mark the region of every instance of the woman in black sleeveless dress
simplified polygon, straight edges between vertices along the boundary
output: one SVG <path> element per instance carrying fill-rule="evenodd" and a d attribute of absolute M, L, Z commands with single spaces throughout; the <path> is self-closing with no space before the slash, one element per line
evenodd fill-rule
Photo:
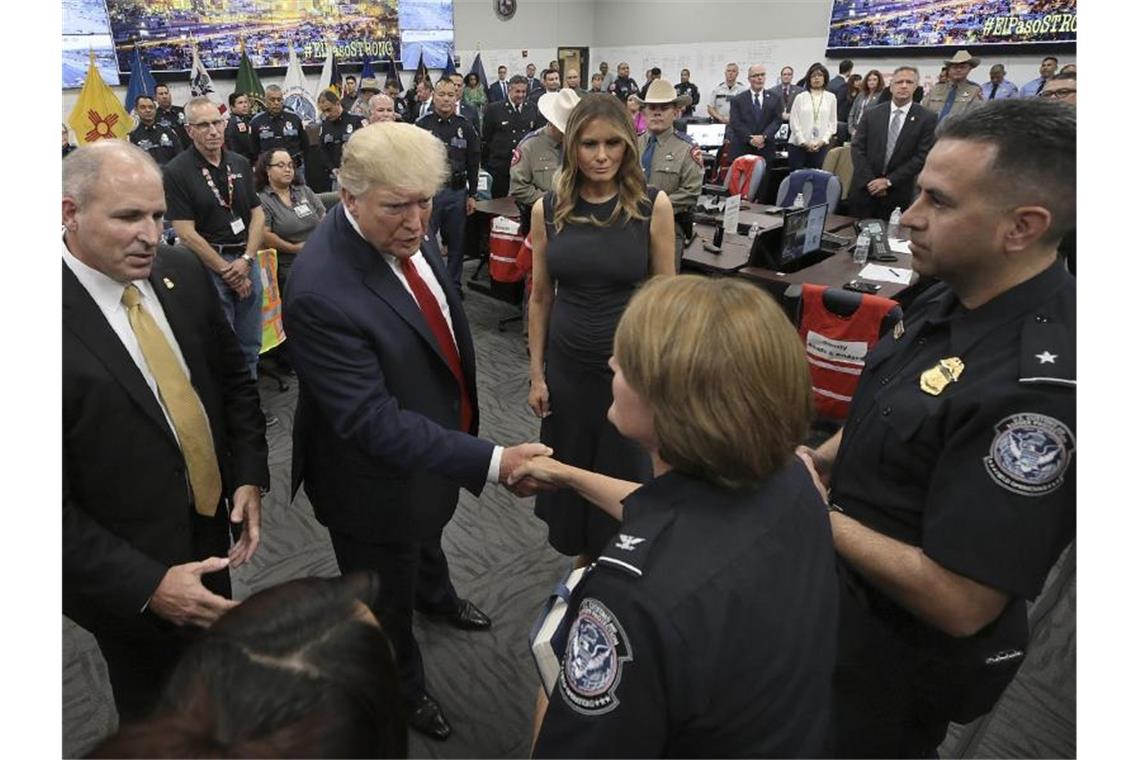
<path fill-rule="evenodd" d="M 563 163 L 552 191 L 537 203 L 532 211 L 533 285 L 529 311 L 529 329 L 531 389 L 527 403 L 542 420 L 540 440 L 553 448 L 559 461 L 641 483 L 652 475 L 647 454 L 618 433 L 606 416 L 612 401 L 610 359 L 615 328 L 634 290 L 651 275 L 674 275 L 672 208 L 667 195 L 647 186 L 639 162 L 633 125 L 619 100 L 605 94 L 584 96 L 565 121 Z M 535 513 L 548 524 L 550 544 L 563 554 L 595 558 L 617 530 L 618 523 L 570 491 L 539 493 Z"/>

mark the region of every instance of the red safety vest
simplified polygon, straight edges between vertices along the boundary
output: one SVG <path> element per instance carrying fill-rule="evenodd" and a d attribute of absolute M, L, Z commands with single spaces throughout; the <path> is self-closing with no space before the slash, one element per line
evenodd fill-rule
<path fill-rule="evenodd" d="M 836 315 L 825 306 L 823 297 L 825 286 L 804 283 L 802 287 L 802 307 L 799 329 L 800 335 L 804 342 L 811 376 L 816 410 L 823 417 L 834 420 L 845 420 L 868 353 L 878 341 L 881 323 L 886 316 L 898 303 L 882 296 L 863 295 L 859 307 L 849 316 Z"/>
<path fill-rule="evenodd" d="M 519 222 L 504 216 L 497 216 L 493 218 L 489 240 L 489 272 L 492 280 L 503 283 L 514 283 L 522 280 L 527 272 L 519 264 L 519 255 L 524 243 L 523 238 L 519 233 Z"/>
<path fill-rule="evenodd" d="M 751 184 L 752 175 L 758 167 L 764 167 L 764 158 L 754 155 L 746 155 L 735 158 L 730 168 L 727 185 L 729 196 L 738 195 L 745 199 Z"/>

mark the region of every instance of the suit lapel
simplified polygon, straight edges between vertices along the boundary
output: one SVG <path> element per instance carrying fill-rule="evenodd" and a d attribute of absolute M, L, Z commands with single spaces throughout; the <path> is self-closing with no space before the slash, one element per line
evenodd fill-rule
<path fill-rule="evenodd" d="M 93 299 L 64 262 L 60 262 L 63 267 L 63 328 L 72 332 L 106 368 L 109 373 L 124 389 L 127 394 L 152 421 L 161 428 L 172 444 L 177 447 L 177 443 L 158 402 L 137 366 Z"/>

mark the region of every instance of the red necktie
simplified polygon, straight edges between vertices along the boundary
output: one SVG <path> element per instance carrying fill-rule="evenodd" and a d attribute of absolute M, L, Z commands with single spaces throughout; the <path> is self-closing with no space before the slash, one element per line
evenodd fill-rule
<path fill-rule="evenodd" d="M 455 341 L 437 301 L 409 258 L 399 258 L 400 266 L 429 327 L 437 342 L 448 366 L 459 387 L 460 393 L 460 431 L 470 432 L 473 417 L 470 399 L 463 376 L 460 359 Z"/>

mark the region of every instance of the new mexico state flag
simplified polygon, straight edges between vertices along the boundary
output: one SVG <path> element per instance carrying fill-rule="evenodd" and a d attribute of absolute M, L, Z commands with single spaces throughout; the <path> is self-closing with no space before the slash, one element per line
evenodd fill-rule
<path fill-rule="evenodd" d="M 68 123 L 75 134 L 79 145 L 86 145 L 101 139 L 126 138 L 133 127 L 132 119 L 124 109 L 121 101 L 103 80 L 95 63 L 94 52 L 89 53 L 89 66 L 82 91 L 68 119 Z"/>

